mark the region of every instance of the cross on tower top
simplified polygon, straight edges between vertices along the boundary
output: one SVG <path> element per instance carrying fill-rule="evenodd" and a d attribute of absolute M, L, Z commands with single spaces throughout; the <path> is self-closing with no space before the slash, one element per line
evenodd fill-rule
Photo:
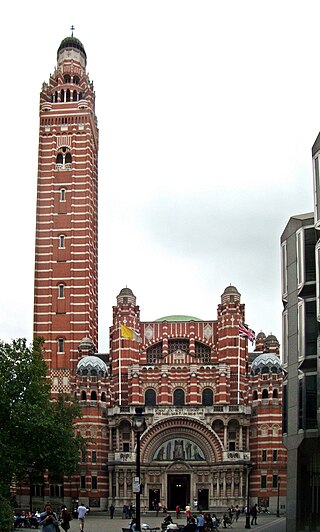
<path fill-rule="evenodd" d="M 72 32 L 71 36 L 73 37 L 73 32 L 75 29 L 74 25 L 72 25 L 71 28 L 70 28 Z"/>

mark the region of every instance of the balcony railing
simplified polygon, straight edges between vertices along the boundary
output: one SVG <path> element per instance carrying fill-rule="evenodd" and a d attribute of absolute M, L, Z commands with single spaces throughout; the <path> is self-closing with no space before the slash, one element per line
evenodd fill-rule
<path fill-rule="evenodd" d="M 247 451 L 223 451 L 223 461 L 237 461 L 241 460 L 242 461 L 250 461 L 251 457 L 251 453 Z"/>
<path fill-rule="evenodd" d="M 231 414 L 236 413 L 248 415 L 251 415 L 251 406 L 234 404 L 228 405 L 215 404 L 211 406 L 199 406 L 195 405 L 175 406 L 171 405 L 163 406 L 145 406 L 145 414 L 154 416 L 154 421 L 162 418 L 176 416 L 195 416 L 200 419 L 205 419 L 206 415 L 219 414 Z M 108 415 L 111 416 L 122 413 L 133 415 L 135 412 L 135 406 L 117 406 L 108 409 Z"/>
<path fill-rule="evenodd" d="M 110 452 L 108 455 L 108 461 L 111 462 L 115 461 L 120 462 L 135 462 L 136 458 L 136 453 L 132 452 L 113 452 L 115 453 Z"/>

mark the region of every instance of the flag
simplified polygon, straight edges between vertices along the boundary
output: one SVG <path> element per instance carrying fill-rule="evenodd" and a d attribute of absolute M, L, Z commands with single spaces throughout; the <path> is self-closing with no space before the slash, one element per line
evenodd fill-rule
<path fill-rule="evenodd" d="M 252 344 L 255 342 L 255 332 L 251 329 L 249 328 L 247 324 L 240 324 L 239 327 L 239 334 L 241 337 L 248 338 L 248 340 L 250 340 Z"/>
<path fill-rule="evenodd" d="M 123 324 L 120 324 L 121 333 L 121 337 L 124 338 L 136 341 L 141 342 L 142 340 L 140 336 L 136 334 L 134 330 L 130 328 Z"/>

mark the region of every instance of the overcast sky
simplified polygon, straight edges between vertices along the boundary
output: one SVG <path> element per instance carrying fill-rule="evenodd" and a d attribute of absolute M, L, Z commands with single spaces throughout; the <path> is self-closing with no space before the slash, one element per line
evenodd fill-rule
<path fill-rule="evenodd" d="M 1 109 L 2 135 L 0 224 L 2 236 L 1 270 L 0 339 L 7 340 L 17 337 L 32 338 L 35 222 L 40 89 L 55 67 L 57 48 L 72 24 L 87 53 L 87 70 L 96 90 L 96 110 L 100 133 L 99 172 L 99 350 L 108 350 L 108 331 L 117 294 L 126 285 L 132 289 L 140 306 L 142 320 L 152 320 L 169 314 L 188 314 L 204 319 L 215 319 L 222 292 L 230 283 L 237 287 L 246 306 L 246 322 L 257 332 L 274 333 L 281 342 L 280 236 L 290 216 L 313 210 L 311 147 L 320 129 L 319 2 L 283 1 L 127 0 L 51 3 L 22 0 L 5 4 L 1 18 Z"/>

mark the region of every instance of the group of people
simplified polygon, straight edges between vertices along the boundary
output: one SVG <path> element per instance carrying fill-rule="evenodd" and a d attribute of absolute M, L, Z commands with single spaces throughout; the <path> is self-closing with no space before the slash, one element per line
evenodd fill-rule
<path fill-rule="evenodd" d="M 70 530 L 70 521 L 72 520 L 72 516 L 65 505 L 62 505 L 59 515 L 53 511 L 52 505 L 50 503 L 46 503 L 44 510 L 41 514 L 39 511 L 33 513 L 24 511 L 14 516 L 14 528 L 33 528 L 37 529 L 42 526 L 42 532 L 57 532 L 57 527 L 61 527 L 65 531 Z M 77 515 L 80 527 L 80 531 L 84 531 L 84 520 L 88 510 L 81 502 L 77 509 Z"/>
<path fill-rule="evenodd" d="M 198 516 L 191 516 L 191 509 L 188 508 L 186 512 L 187 524 L 183 527 L 173 522 L 170 514 L 167 515 L 164 520 L 161 527 L 163 531 L 183 530 L 185 532 L 212 532 L 216 530 L 220 523 L 220 521 L 215 514 L 205 513 L 199 512 Z M 180 516 L 180 509 L 176 508 L 176 515 L 179 513 Z"/>
<path fill-rule="evenodd" d="M 130 519 L 134 516 L 135 510 L 135 509 L 132 503 L 128 504 L 124 504 L 122 510 L 122 518 L 125 519 Z M 110 505 L 109 511 L 110 509 L 110 517 L 113 518 L 111 506 Z M 114 514 L 114 509 L 113 512 Z"/>

